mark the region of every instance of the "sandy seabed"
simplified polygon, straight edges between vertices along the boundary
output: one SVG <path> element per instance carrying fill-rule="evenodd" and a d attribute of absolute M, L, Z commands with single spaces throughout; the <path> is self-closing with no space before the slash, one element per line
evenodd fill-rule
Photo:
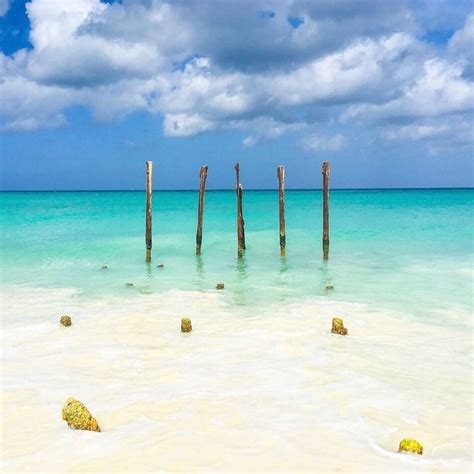
<path fill-rule="evenodd" d="M 445 314 L 443 326 L 415 321 L 409 315 L 353 303 L 316 298 L 293 300 L 284 305 L 269 305 L 255 309 L 239 305 L 230 292 L 169 291 L 159 294 L 87 299 L 72 291 L 11 286 L 2 290 L 2 472 L 113 472 L 174 471 L 411 472 L 472 472 L 472 333 L 456 321 L 471 315 Z M 72 431 L 60 417 L 65 400 L 72 396 L 84 402 L 100 424 L 102 433 Z M 424 445 L 424 456 L 397 454 L 399 440 L 406 437 L 416 438 Z M 346 337 L 330 334 L 331 317 L 342 316 L 350 334 Z M 193 333 L 180 333 L 180 317 L 189 316 L 193 323 Z M 74 324 L 68 328 L 59 326 L 59 316 L 65 313 L 71 315 Z"/>

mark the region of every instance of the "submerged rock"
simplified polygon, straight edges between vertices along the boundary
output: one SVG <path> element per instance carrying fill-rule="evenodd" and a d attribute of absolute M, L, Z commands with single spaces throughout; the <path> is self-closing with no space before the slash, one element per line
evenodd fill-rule
<path fill-rule="evenodd" d="M 331 332 L 335 334 L 346 335 L 348 334 L 348 330 L 344 327 L 343 320 L 340 318 L 333 318 L 332 321 L 332 328 Z"/>
<path fill-rule="evenodd" d="M 108 266 L 106 265 L 104 265 L 100 268 L 103 270 L 107 270 L 108 268 Z"/>
<path fill-rule="evenodd" d="M 333 290 L 334 288 L 334 286 L 332 285 L 326 285 L 325 288 L 327 290 Z"/>
<path fill-rule="evenodd" d="M 182 318 L 181 323 L 181 332 L 190 332 L 192 331 L 192 327 L 191 320 L 188 318 Z"/>
<path fill-rule="evenodd" d="M 60 324 L 63 326 L 71 326 L 72 322 L 71 317 L 67 315 L 62 315 L 60 319 Z"/>
<path fill-rule="evenodd" d="M 164 268 L 164 264 L 159 264 L 158 263 L 157 268 Z"/>
<path fill-rule="evenodd" d="M 225 286 L 224 283 L 217 283 L 216 288 L 217 289 L 221 290 L 224 289 Z"/>
<path fill-rule="evenodd" d="M 133 283 L 129 282 L 127 282 L 126 285 L 128 287 L 132 287 L 135 285 Z"/>
<path fill-rule="evenodd" d="M 79 401 L 73 398 L 68 398 L 62 410 L 62 419 L 66 421 L 69 427 L 80 430 L 84 430 L 100 432 L 100 429 L 96 419 L 92 416 L 86 407 Z"/>
<path fill-rule="evenodd" d="M 406 438 L 401 441 L 399 445 L 399 452 L 408 452 L 417 454 L 422 455 L 423 453 L 423 446 L 417 441 L 413 439 Z"/>

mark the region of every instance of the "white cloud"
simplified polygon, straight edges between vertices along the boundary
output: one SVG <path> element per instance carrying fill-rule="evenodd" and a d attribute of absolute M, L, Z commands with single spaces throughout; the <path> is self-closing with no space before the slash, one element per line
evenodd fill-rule
<path fill-rule="evenodd" d="M 447 50 L 448 50 L 448 54 L 453 60 L 457 60 L 463 67 L 463 75 L 471 80 L 474 80 L 474 13 L 471 13 L 467 18 L 464 27 L 457 31 L 449 40 Z"/>
<path fill-rule="evenodd" d="M 165 116 L 164 127 L 164 131 L 166 135 L 179 137 L 190 136 L 213 129 L 215 124 L 196 114 L 168 114 Z"/>
<path fill-rule="evenodd" d="M 402 33 L 398 33 L 388 37 L 384 37 L 376 41 L 372 40 L 356 41 L 349 45 L 345 49 L 308 63 L 288 73 L 261 78 L 268 83 L 268 88 L 278 101 L 285 105 L 300 105 L 319 101 L 348 102 L 364 100 L 371 101 L 377 101 L 397 93 L 397 89 L 406 81 L 411 79 L 417 68 L 416 62 L 419 46 L 413 37 Z"/>
<path fill-rule="evenodd" d="M 5 16 L 8 10 L 10 5 L 10 1 L 8 0 L 0 0 L 0 17 L 1 17 Z"/>
<path fill-rule="evenodd" d="M 66 121 L 64 115 L 60 113 L 54 114 L 50 114 L 44 119 L 37 117 L 20 117 L 13 120 L 3 125 L 0 125 L 0 131 L 33 131 L 44 128 L 56 128 L 60 126 L 65 124 Z"/>
<path fill-rule="evenodd" d="M 165 63 L 157 47 L 151 42 L 128 41 L 127 37 L 113 40 L 88 32 L 88 26 L 95 21 L 106 21 L 102 17 L 108 10 L 107 5 L 97 0 L 78 0 L 66 3 L 56 0 L 43 0 L 26 4 L 32 27 L 30 38 L 34 48 L 33 52 L 29 55 L 26 73 L 32 79 L 42 83 L 73 87 L 81 87 L 107 84 L 128 78 L 148 78 L 160 70 Z"/>
<path fill-rule="evenodd" d="M 416 60 L 419 46 L 410 35 L 396 34 L 378 41 L 358 41 L 341 51 L 307 63 L 292 71 L 273 73 L 247 73 L 222 71 L 205 58 L 190 61 L 183 70 L 166 75 L 155 106 L 157 111 L 166 115 L 187 114 L 193 117 L 196 113 L 208 123 L 213 123 L 215 128 L 221 126 L 234 126 L 237 121 L 242 129 L 245 124 L 256 132 L 246 139 L 245 144 L 250 145 L 264 139 L 281 135 L 280 130 L 295 130 L 289 125 L 304 122 L 304 118 L 293 118 L 289 123 L 288 116 L 300 106 L 313 107 L 356 102 L 367 100 L 378 102 L 399 93 L 400 86 L 409 80 L 418 64 Z M 404 56 L 407 51 L 413 51 L 413 56 Z M 268 120 L 273 120 L 273 125 L 268 127 Z M 169 133 L 170 129 L 165 127 L 165 132 Z"/>
<path fill-rule="evenodd" d="M 382 138 L 390 143 L 397 144 L 402 144 L 408 142 L 421 142 L 426 144 L 428 149 L 431 154 L 437 154 L 441 152 L 452 151 L 459 151 L 471 149 L 472 145 L 474 131 L 472 120 L 462 116 L 456 116 L 454 121 L 452 117 L 445 117 L 429 118 L 407 125 L 392 125 L 385 128 L 382 133 Z"/>
<path fill-rule="evenodd" d="M 465 24 L 462 29 L 456 31 L 450 39 L 448 43 L 448 50 L 454 53 L 468 53 L 472 54 L 474 47 L 474 13 L 471 13 L 467 18 Z"/>
<path fill-rule="evenodd" d="M 242 144 L 246 147 L 250 147 L 255 145 L 259 142 L 277 138 L 286 133 L 292 131 L 300 130 L 305 128 L 306 124 L 298 122 L 292 123 L 286 123 L 277 121 L 270 117 L 259 117 L 250 121 L 248 120 L 236 121 L 231 123 L 231 128 L 246 129 L 251 129 L 253 133 L 243 139 Z"/>
<path fill-rule="evenodd" d="M 450 133 L 451 129 L 448 124 L 435 125 L 429 124 L 419 124 L 415 125 L 409 125 L 389 128 L 384 131 L 382 135 L 389 141 L 403 141 L 407 140 L 414 141 L 421 140 L 433 137 L 439 136 L 442 134 Z"/>
<path fill-rule="evenodd" d="M 474 83 L 465 80 L 462 76 L 462 65 L 436 58 L 427 60 L 423 63 L 423 74 L 417 77 L 412 84 L 405 88 L 401 96 L 386 103 L 378 105 L 367 104 L 351 106 L 342 116 L 343 122 L 350 119 L 379 120 L 394 118 L 408 118 L 436 116 L 453 113 L 468 112 L 474 108 Z"/>
<path fill-rule="evenodd" d="M 303 149 L 310 151 L 338 151 L 344 148 L 347 143 L 347 139 L 341 134 L 337 134 L 333 136 L 323 136 L 317 134 L 308 136 L 303 139 L 301 144 Z"/>
<path fill-rule="evenodd" d="M 74 103 L 68 91 L 41 85 L 27 79 L 19 75 L 11 75 L 0 81 L 0 130 L 9 131 L 13 130 L 26 131 L 44 128 L 57 127 L 65 123 L 63 110 Z M 0 54 L 0 64 L 3 70 L 15 69 L 13 62 Z"/>
<path fill-rule="evenodd" d="M 68 107 L 81 106 L 89 109 L 97 120 L 114 120 L 138 110 L 163 117 L 164 134 L 168 136 L 184 137 L 222 128 L 235 128 L 248 131 L 242 145 L 248 146 L 289 133 L 300 133 L 311 127 L 316 120 L 334 123 L 340 118 L 341 133 L 309 135 L 301 144 L 309 150 L 336 151 L 344 147 L 347 139 L 343 127 L 360 126 L 364 133 L 378 133 L 386 141 L 427 140 L 445 132 L 437 118 L 452 115 L 454 121 L 468 123 L 474 100 L 472 46 L 474 31 L 474 14 L 470 15 L 444 48 L 436 48 L 420 39 L 420 29 L 411 2 L 374 2 L 370 0 L 319 0 L 269 0 L 264 4 L 250 0 L 219 3 L 219 22 L 215 19 L 216 3 L 210 0 L 184 1 L 145 0 L 108 4 L 95 0 L 33 0 L 26 5 L 31 25 L 30 40 L 34 49 L 17 51 L 11 58 L 0 55 L 0 71 L 4 79 L 0 83 L 0 127 L 4 130 L 30 130 L 43 127 L 57 127 L 65 123 Z M 298 18 L 298 27 L 293 26 L 287 18 Z"/>

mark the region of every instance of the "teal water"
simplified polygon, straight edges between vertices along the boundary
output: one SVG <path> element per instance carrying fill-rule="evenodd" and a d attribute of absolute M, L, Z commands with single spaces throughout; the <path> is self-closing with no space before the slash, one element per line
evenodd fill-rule
<path fill-rule="evenodd" d="M 245 191 L 244 200 L 247 250 L 243 259 L 237 259 L 234 191 L 206 193 L 202 256 L 195 257 L 196 192 L 155 192 L 153 196 L 153 262 L 145 264 L 145 196 L 143 192 L 59 192 L 1 193 L 1 400 L 1 472 L 28 472 L 47 463 L 49 472 L 443 472 L 472 472 L 472 337 L 473 189 L 448 190 L 332 191 L 330 197 L 331 246 L 329 262 L 322 262 L 321 191 L 290 191 L 286 193 L 287 252 L 285 258 L 279 256 L 278 196 L 275 191 Z M 74 432 L 60 418 L 62 406 L 70 395 L 83 401 L 97 418 L 102 433 Z M 398 454 L 398 443 L 405 437 L 416 438 L 424 445 L 424 456 Z M 331 318 L 341 316 L 350 333 L 346 336 L 331 334 Z M 180 318 L 190 316 L 194 330 L 189 334 L 180 333 Z M 62 328 L 57 321 L 64 312 L 72 316 L 72 327 Z M 224 292 L 214 289 L 217 282 L 225 282 Z"/>
<path fill-rule="evenodd" d="M 244 198 L 244 210 L 247 250 L 243 260 L 236 259 L 235 195 L 232 191 L 206 192 L 202 257 L 194 256 L 197 192 L 155 192 L 153 196 L 153 261 L 150 266 L 144 263 L 144 192 L 49 192 L 1 193 L 1 227 L 2 283 L 44 287 L 67 287 L 77 289 L 84 298 L 104 294 L 125 295 L 129 292 L 155 293 L 171 289 L 198 290 L 213 288 L 217 282 L 223 281 L 237 305 L 256 305 L 308 296 L 327 295 L 326 284 L 335 285 L 331 298 L 378 304 L 396 309 L 408 310 L 417 317 L 436 319 L 438 310 L 457 305 L 470 305 L 472 296 L 473 214 L 474 190 L 390 190 L 332 191 L 330 198 L 331 247 L 329 263 L 323 263 L 321 252 L 321 191 L 286 191 L 287 254 L 285 258 L 279 257 L 278 218 L 278 194 L 274 191 L 246 191 Z M 134 282 L 134 289 L 124 287 L 126 282 Z M 156 268 L 159 263 L 165 264 L 163 269 Z"/>

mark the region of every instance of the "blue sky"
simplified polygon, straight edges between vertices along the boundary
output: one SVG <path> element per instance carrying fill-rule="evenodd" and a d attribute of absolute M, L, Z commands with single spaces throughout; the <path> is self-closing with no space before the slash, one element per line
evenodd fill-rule
<path fill-rule="evenodd" d="M 209 165 L 208 187 L 218 189 L 234 186 L 233 162 L 240 161 L 245 188 L 276 188 L 276 165 L 285 164 L 287 188 L 319 188 L 321 161 L 331 160 L 333 188 L 473 186 L 474 30 L 473 2 L 461 0 L 412 0 L 402 1 L 350 0 L 172 1 L 153 0 L 110 2 L 95 0 L 52 0 L 12 1 L 0 0 L 0 144 L 1 158 L 0 190 L 52 189 L 143 189 L 145 160 L 153 160 L 156 189 L 192 189 L 197 187 L 199 165 Z"/>

